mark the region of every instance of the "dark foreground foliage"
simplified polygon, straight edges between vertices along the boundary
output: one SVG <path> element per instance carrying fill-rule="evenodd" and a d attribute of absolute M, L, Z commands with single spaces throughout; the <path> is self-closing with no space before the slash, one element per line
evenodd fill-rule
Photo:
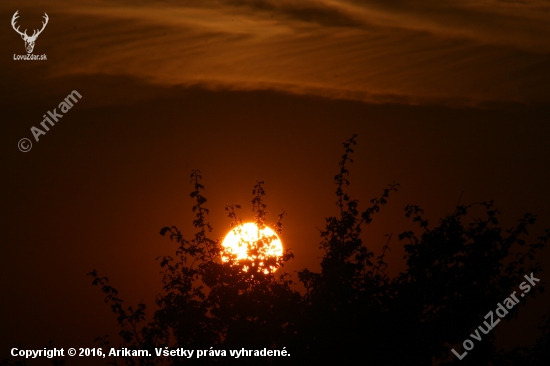
<path fill-rule="evenodd" d="M 304 269 L 296 274 L 302 290 L 283 269 L 264 272 L 258 252 L 250 251 L 251 259 L 244 263 L 235 260 L 221 261 L 221 241 L 212 238 L 200 172 L 193 170 L 192 179 L 196 234 L 185 237 L 177 227 L 165 227 L 160 231 L 177 245 L 175 255 L 158 258 L 164 272 L 162 293 L 156 299 L 157 309 L 149 322 L 145 320 L 145 304 L 126 308 L 107 279 L 92 271 L 93 284 L 102 288 L 121 328 L 122 344 L 111 344 L 108 337 L 97 339 L 100 346 L 148 350 L 154 355 L 156 349 L 206 350 L 204 357 L 188 359 L 184 357 L 117 357 L 110 360 L 113 365 L 227 365 L 327 364 L 416 365 L 549 365 L 550 323 L 547 317 L 541 328 L 544 334 L 533 347 L 515 349 L 507 353 L 494 347 L 495 331 L 479 332 L 480 340 L 474 342 L 475 347 L 461 361 L 450 351 L 453 347 L 460 355 L 465 351 L 461 343 L 480 325 L 487 330 L 486 315 L 518 288 L 525 275 L 542 270 L 538 264 L 529 265 L 550 238 L 550 231 L 528 243 L 528 228 L 535 223 L 535 217 L 526 213 L 515 226 L 506 230 L 499 226 L 499 213 L 492 202 L 462 205 L 431 226 L 418 206 L 408 205 L 404 214 L 418 224 L 418 232 L 408 231 L 398 235 L 405 248 L 406 270 L 393 278 L 388 277 L 385 256 L 388 245 L 377 256 L 363 240 L 362 231 L 386 203 L 390 194 L 398 189 L 397 183 L 390 185 L 364 209 L 347 193 L 349 166 L 355 140 L 355 135 L 344 144 L 344 153 L 335 179 L 338 216 L 326 218 L 325 228 L 321 232 L 321 247 L 323 254 L 320 273 Z M 256 224 L 262 228 L 268 222 L 262 181 L 254 186 L 252 203 Z M 290 357 L 231 357 L 228 350 L 252 350 L 275 349 L 288 351 Z M 233 227 L 238 228 L 241 222 L 236 213 L 240 206 L 234 205 L 226 208 Z M 294 256 L 288 249 L 282 257 L 263 264 L 282 266 Z M 538 284 L 526 297 L 534 297 L 545 288 Z M 521 301 L 503 320 L 513 319 L 517 314 Z M 282 230 L 282 213 L 273 227 L 279 234 Z M 481 217 L 472 219 L 472 211 L 482 211 Z M 270 244 L 267 238 L 259 246 Z M 227 351 L 225 356 L 218 355 L 221 350 Z"/>

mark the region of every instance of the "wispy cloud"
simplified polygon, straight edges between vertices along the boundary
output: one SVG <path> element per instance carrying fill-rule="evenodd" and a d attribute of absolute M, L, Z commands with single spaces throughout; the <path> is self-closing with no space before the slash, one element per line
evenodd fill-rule
<path fill-rule="evenodd" d="M 70 7 L 56 0 L 26 4 L 25 11 L 35 15 L 47 9 L 51 21 L 38 43 L 36 54 L 41 49 L 48 54 L 48 77 L 81 74 L 102 74 L 134 77 L 164 85 L 201 85 L 205 87 L 245 90 L 272 89 L 293 93 L 378 102 L 462 104 L 508 101 L 528 103 L 546 103 L 550 101 L 550 3 L 546 1 L 523 1 L 471 0 L 453 1 L 309 0 L 300 1 L 236 0 L 167 1 L 154 3 L 126 1 L 86 1 Z M 15 53 L 23 51 L 18 36 L 7 31 L 0 36 L 4 47 Z M 8 19 L 19 6 L 4 2 L 0 7 L 3 19 Z"/>

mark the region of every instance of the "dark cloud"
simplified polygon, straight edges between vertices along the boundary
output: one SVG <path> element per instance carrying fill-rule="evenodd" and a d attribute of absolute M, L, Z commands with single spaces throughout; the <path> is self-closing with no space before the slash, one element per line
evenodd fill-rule
<path fill-rule="evenodd" d="M 314 23 L 324 26 L 333 27 L 364 27 L 366 24 L 362 21 L 354 17 L 353 14 L 348 13 L 334 6 L 329 6 L 322 2 L 310 1 L 301 1 L 297 2 L 281 1 L 276 2 L 263 0 L 247 1 L 227 0 L 223 2 L 234 7 L 245 8 L 251 10 L 264 12 L 271 17 L 277 16 L 278 19 L 284 19 L 295 20 Z"/>
<path fill-rule="evenodd" d="M 458 2 L 417 1 L 413 2 L 357 1 L 240 1 L 232 0 L 142 2 L 83 2 L 70 6 L 52 0 L 21 8 L 40 19 L 41 7 L 48 10 L 51 20 L 46 31 L 38 39 L 36 51 L 48 50 L 49 60 L 44 67 L 49 77 L 77 74 L 98 74 L 132 76 L 163 85 L 201 86 L 214 89 L 245 90 L 274 90 L 379 103 L 397 101 L 410 104 L 478 105 L 495 102 L 544 103 L 549 101 L 550 75 L 546 70 L 550 59 L 550 26 L 547 21 L 550 11 L 549 2 L 516 3 L 493 1 L 481 3 L 469 0 Z M 0 36 L 8 54 L 22 52 L 22 42 L 15 32 L 7 31 Z M 14 9 L 4 3 L 0 7 L 1 18 L 9 19 Z M 14 60 L 2 59 L 0 63 L 6 66 Z"/>

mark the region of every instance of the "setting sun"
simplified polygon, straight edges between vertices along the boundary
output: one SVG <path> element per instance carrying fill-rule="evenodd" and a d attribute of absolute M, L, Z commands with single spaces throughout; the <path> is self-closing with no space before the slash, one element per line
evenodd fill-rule
<path fill-rule="evenodd" d="M 283 253 L 283 248 L 282 243 L 275 231 L 266 226 L 262 230 L 254 223 L 249 222 L 234 228 L 226 235 L 222 243 L 224 250 L 223 261 L 228 261 L 228 255 L 235 255 L 236 261 L 248 260 L 252 261 L 259 260 L 258 265 L 263 266 L 263 261 L 269 257 L 280 257 Z M 267 269 L 263 272 L 268 273 Z"/>

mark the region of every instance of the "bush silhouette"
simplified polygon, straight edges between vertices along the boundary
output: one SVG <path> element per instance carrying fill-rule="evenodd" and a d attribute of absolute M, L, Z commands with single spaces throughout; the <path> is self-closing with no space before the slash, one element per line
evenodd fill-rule
<path fill-rule="evenodd" d="M 323 255 L 320 273 L 304 269 L 296 274 L 304 290 L 299 290 L 288 273 L 281 270 L 264 273 L 256 253 L 250 252 L 252 259 L 244 263 L 235 260 L 221 261 L 221 241 L 209 237 L 211 229 L 199 170 L 192 173 L 195 220 L 193 224 L 197 231 L 189 240 L 175 227 L 164 227 L 161 232 L 177 244 L 176 257 L 160 257 L 160 265 L 164 269 L 163 294 L 158 296 L 153 319 L 143 327 L 145 304 L 123 310 L 115 289 L 93 271 L 94 285 L 100 285 L 118 319 L 124 345 L 130 348 L 154 350 L 166 346 L 194 350 L 218 351 L 192 361 L 197 364 L 243 364 L 266 365 L 338 362 L 352 364 L 400 365 L 463 364 L 488 365 L 507 362 L 513 358 L 517 362 L 543 362 L 548 359 L 548 322 L 543 336 L 533 348 L 516 349 L 509 352 L 497 351 L 494 345 L 495 331 L 484 332 L 472 351 L 461 361 L 450 352 L 452 347 L 462 354 L 462 342 L 486 320 L 485 315 L 516 290 L 524 275 L 541 271 L 540 265 L 526 265 L 549 240 L 550 232 L 527 244 L 528 228 L 536 222 L 533 215 L 525 214 L 512 229 L 504 230 L 499 225 L 499 212 L 492 202 L 460 205 L 432 227 L 417 205 L 407 205 L 404 214 L 418 224 L 420 233 L 408 231 L 398 235 L 405 248 L 406 270 L 393 278 L 387 276 L 385 256 L 389 244 L 377 256 L 363 240 L 361 233 L 399 185 L 391 184 L 362 211 L 359 203 L 347 193 L 349 171 L 356 135 L 344 143 L 344 151 L 335 180 L 338 217 L 328 217 L 321 233 Z M 256 224 L 263 228 L 267 217 L 262 181 L 254 186 L 252 203 Z M 252 350 L 275 349 L 288 351 L 289 357 L 231 357 L 228 350 Z M 125 358 L 127 365 L 182 364 L 189 361 L 185 357 L 151 358 Z M 242 224 L 235 211 L 241 207 L 234 205 L 225 208 L 234 228 Z M 269 264 L 281 267 L 294 256 L 288 250 L 281 258 L 271 259 Z M 527 294 L 534 297 L 545 289 L 540 284 Z M 280 233 L 282 229 L 282 213 L 274 227 Z M 471 218 L 470 211 L 483 211 L 481 218 Z M 519 306 L 515 306 L 505 320 L 516 316 Z"/>
<path fill-rule="evenodd" d="M 322 254 L 319 273 L 305 269 L 297 272 L 297 282 L 281 268 L 294 256 L 288 249 L 280 258 L 266 258 L 261 255 L 262 247 L 268 246 L 272 238 L 262 238 L 249 249 L 249 259 L 243 261 L 223 253 L 220 240 L 212 238 L 200 171 L 193 171 L 191 176 L 195 234 L 187 237 L 176 227 L 165 227 L 159 232 L 177 245 L 175 255 L 157 258 L 163 271 L 163 290 L 156 300 L 157 309 L 146 322 L 144 303 L 124 308 L 115 288 L 95 271 L 90 272 L 94 285 L 100 286 L 121 328 L 121 343 L 116 346 L 148 351 L 153 355 L 164 348 L 194 350 L 193 360 L 181 355 L 166 357 L 118 357 L 109 361 L 115 365 L 178 365 L 190 363 L 205 365 L 262 365 L 327 363 L 389 365 L 521 365 L 547 365 L 549 360 L 550 322 L 547 317 L 541 328 L 544 334 L 534 346 L 499 352 L 494 345 L 495 331 L 489 328 L 486 315 L 515 290 L 527 274 L 540 272 L 539 264 L 530 265 L 535 256 L 548 242 L 550 231 L 528 243 L 528 230 L 535 222 L 535 216 L 526 213 L 513 228 L 505 230 L 499 226 L 499 212 L 492 201 L 458 206 L 432 226 L 419 206 L 407 205 L 405 215 L 418 225 L 418 232 L 406 231 L 398 236 L 404 246 L 406 269 L 393 278 L 388 277 L 385 257 L 390 242 L 377 254 L 363 241 L 362 232 L 398 188 L 398 184 L 391 184 L 364 209 L 347 192 L 350 163 L 356 141 L 356 135 L 344 143 L 344 152 L 335 178 L 338 216 L 326 218 L 325 227 L 320 233 Z M 266 227 L 268 215 L 263 182 L 257 182 L 253 190 L 252 206 L 257 227 Z M 264 357 L 253 356 L 234 358 L 229 350 L 281 350 L 290 355 Z M 232 227 L 237 231 L 242 223 L 237 214 L 240 205 L 230 205 L 226 209 Z M 462 341 L 470 339 L 475 347 L 461 360 L 452 353 L 451 348 L 463 354 Z M 113 346 L 109 337 L 96 339 L 105 350 Z M 272 226 L 278 234 L 282 231 L 283 212 Z M 541 283 L 526 295 L 534 297 L 545 289 Z M 516 316 L 520 306 L 514 306 L 504 320 L 509 320 Z M 198 350 L 206 352 L 202 358 L 195 357 Z M 468 338 L 477 331 L 479 341 Z M 480 210 L 480 217 L 472 216 Z"/>

